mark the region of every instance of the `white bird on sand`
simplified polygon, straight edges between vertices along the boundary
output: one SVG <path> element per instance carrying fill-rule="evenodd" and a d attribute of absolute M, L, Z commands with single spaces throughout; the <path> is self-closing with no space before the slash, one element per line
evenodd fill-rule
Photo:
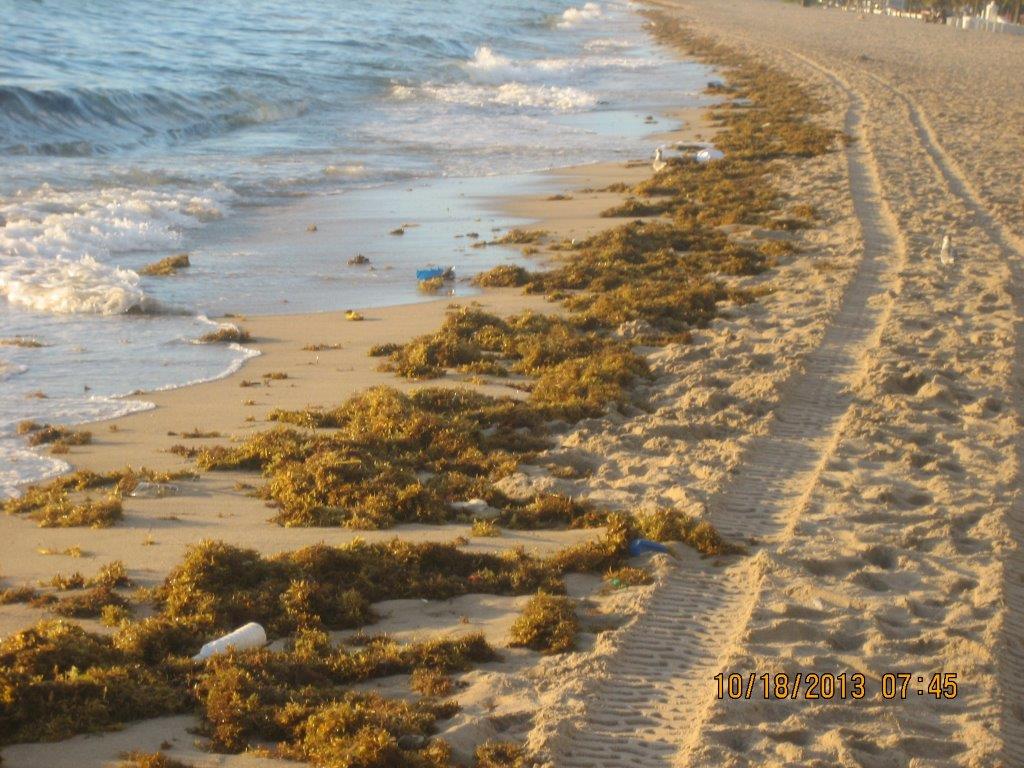
<path fill-rule="evenodd" d="M 952 238 L 950 234 L 946 233 L 943 238 L 940 250 L 939 257 L 940 262 L 945 266 L 953 266 L 955 259 L 955 250 L 952 242 Z"/>
<path fill-rule="evenodd" d="M 663 160 L 663 152 L 661 147 L 658 147 L 655 153 L 654 160 L 652 164 L 653 171 L 656 173 L 660 172 L 667 167 L 667 162 Z"/>

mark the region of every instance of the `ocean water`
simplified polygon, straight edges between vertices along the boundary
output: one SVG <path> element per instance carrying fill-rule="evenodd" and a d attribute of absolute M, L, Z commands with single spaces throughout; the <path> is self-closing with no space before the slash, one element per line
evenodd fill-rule
<path fill-rule="evenodd" d="M 428 262 L 454 265 L 462 277 L 514 256 L 500 248 L 470 249 L 462 235 L 476 229 L 483 237 L 516 223 L 493 212 L 488 198 L 539 183 L 527 172 L 593 161 L 648 156 L 653 128 L 643 117 L 667 107 L 697 102 L 708 74 L 702 66 L 678 60 L 648 40 L 636 9 L 622 0 L 573 4 L 564 0 L 394 0 L 381 4 L 346 0 L 224 0 L 214 3 L 179 0 L 0 0 L 5 25 L 0 50 L 0 339 L 32 338 L 44 347 L 0 346 L 0 495 L 64 467 L 56 458 L 29 451 L 13 433 L 22 418 L 72 424 L 147 407 L 143 399 L 123 399 L 130 392 L 175 386 L 223 375 L 243 362 L 249 350 L 193 344 L 218 314 L 324 310 L 417 301 L 414 268 Z M 190 252 L 194 267 L 173 278 L 140 277 L 140 266 L 177 252 Z M 375 269 L 354 270 L 345 264 L 354 253 L 370 255 Z M 403 223 L 414 224 L 401 239 L 384 234 Z M 308 234 L 304 223 L 329 222 Z"/>

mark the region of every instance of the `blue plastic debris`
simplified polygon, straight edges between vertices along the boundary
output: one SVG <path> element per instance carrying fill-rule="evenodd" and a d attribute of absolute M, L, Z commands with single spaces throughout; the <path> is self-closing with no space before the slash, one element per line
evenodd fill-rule
<path fill-rule="evenodd" d="M 661 553 L 672 554 L 670 549 L 664 544 L 647 539 L 638 538 L 630 541 L 628 545 L 628 551 L 631 556 L 636 556 L 647 553 Z"/>
<path fill-rule="evenodd" d="M 417 269 L 416 274 L 417 280 L 422 281 L 437 278 L 450 279 L 454 273 L 451 267 L 427 267 L 429 268 Z"/>

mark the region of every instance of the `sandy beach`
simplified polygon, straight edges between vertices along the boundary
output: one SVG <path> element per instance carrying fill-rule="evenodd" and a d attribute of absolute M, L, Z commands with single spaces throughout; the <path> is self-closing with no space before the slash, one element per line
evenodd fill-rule
<path fill-rule="evenodd" d="M 512 500 L 554 494 L 634 514 L 669 509 L 709 524 L 744 553 L 708 557 L 683 544 L 627 563 L 649 568 L 653 583 L 610 588 L 600 573 L 566 573 L 565 588 L 580 621 L 574 650 L 550 655 L 509 644 L 510 631 L 531 596 L 472 592 L 448 599 L 399 598 L 372 603 L 379 620 L 364 629 L 406 643 L 480 633 L 502 656 L 454 673 L 459 712 L 438 720 L 436 736 L 451 746 L 451 765 L 474 765 L 474 749 L 490 740 L 521 744 L 523 757 L 493 766 L 1009 766 L 1024 764 L 1024 724 L 1018 699 L 1024 684 L 1024 522 L 1020 505 L 1021 309 L 1017 292 L 1024 252 L 1022 39 L 763 0 L 658 0 L 648 13 L 657 40 L 729 71 L 728 57 L 792 77 L 822 106 L 809 123 L 836 138 L 827 151 L 765 160 L 774 213 L 768 223 L 714 223 L 732 246 L 775 254 L 763 270 L 713 275 L 726 289 L 711 320 L 666 343 L 651 343 L 636 320 L 614 330 L 642 358 L 651 375 L 632 381 L 629 400 L 559 426 L 549 445 L 494 484 Z M 274 426 L 272 411 L 336 406 L 377 385 L 412 392 L 440 384 L 529 401 L 523 378 L 449 370 L 443 378 L 415 381 L 381 369 L 371 346 L 411 341 L 438 328 L 454 310 L 477 309 L 505 318 L 526 311 L 563 318 L 572 314 L 563 303 L 513 287 L 470 289 L 460 281 L 452 295 L 413 305 L 363 310 L 357 323 L 338 312 L 227 318 L 249 332 L 258 355 L 225 379 L 139 396 L 155 408 L 87 426 L 93 439 L 63 456 L 75 470 L 107 471 L 131 465 L 163 472 L 192 470 L 195 459 L 171 448 L 233 447 Z M 381 529 L 284 526 L 272 522 L 277 506 L 254 492 L 260 475 L 235 469 L 173 480 L 174 490 L 161 498 L 123 497 L 123 519 L 109 528 L 42 527 L 24 515 L 0 515 L 0 588 L 34 587 L 74 570 L 91 579 L 107 563 L 121 560 L 134 587 L 158 588 L 199 541 L 213 540 L 272 556 L 319 544 L 456 542 L 468 553 L 525 552 L 542 559 L 603 536 L 605 526 L 510 527 L 485 538 L 472 523 L 403 524 Z M 647 198 L 636 192 L 653 174 L 646 158 L 634 162 L 587 165 L 548 175 L 543 195 L 501 199 L 500 209 L 546 235 L 527 255 L 541 266 L 574 259 L 574 244 L 624 225 L 601 212 Z M 115 766 L 127 751 L 159 752 L 193 767 L 295 765 L 263 741 L 233 754 L 211 750 L 197 714 L 172 714 L 55 742 L 16 744 L 0 749 L 5 768 Z M 745 683 L 760 676 L 861 675 L 866 696 L 717 695 L 715 676 L 739 673 Z M 659 118 L 680 124 L 651 143 L 697 147 L 731 125 L 712 110 L 687 109 Z M 0 604 L 0 638 L 53 616 L 47 605 Z M 411 702 L 408 673 L 375 676 L 351 687 Z M 956 675 L 956 692 L 936 696 L 925 688 L 934 675 Z M 895 673 L 909 673 L 908 693 L 882 696 L 883 684 Z M 116 630 L 96 617 L 73 620 L 101 636 Z M 956 244 L 952 264 L 938 258 L 945 234 Z M 357 629 L 337 629 L 332 642 L 350 641 Z M 278 635 L 270 649 L 284 652 L 291 638 Z M 786 226 L 804 208 L 813 211 L 803 224 Z M 671 220 L 672 214 L 641 214 L 648 223 Z"/>
<path fill-rule="evenodd" d="M 752 560 L 700 579 L 681 569 L 670 575 L 632 626 L 614 638 L 589 682 L 573 690 L 578 704 L 536 734 L 556 748 L 555 765 L 625 765 L 622 750 L 643 765 L 1014 765 L 1021 762 L 1020 676 L 1019 311 L 1015 291 L 1021 254 L 1020 130 L 1021 83 L 1009 73 L 1021 54 L 1018 42 L 893 19 L 752 1 L 731 3 L 687 2 L 659 6 L 727 45 L 740 47 L 819 87 L 854 140 L 832 178 L 851 258 L 851 278 L 818 327 L 820 334 L 778 393 L 771 425 L 746 448 L 708 503 L 709 518 L 724 528 L 755 532 L 765 545 Z M 893 671 L 912 672 L 912 691 L 906 701 L 718 699 L 711 680 L 716 673 L 838 673 L 862 671 L 871 686 Z M 956 673 L 961 684 L 953 702 L 916 693 L 935 671 Z M 957 265 L 945 269 L 937 257 L 946 231 L 959 243 Z"/>

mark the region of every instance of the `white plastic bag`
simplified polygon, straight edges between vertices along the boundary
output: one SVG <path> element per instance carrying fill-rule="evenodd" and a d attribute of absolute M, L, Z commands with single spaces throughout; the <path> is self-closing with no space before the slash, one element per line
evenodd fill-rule
<path fill-rule="evenodd" d="M 238 650 L 245 650 L 263 647 L 267 642 L 266 632 L 260 624 L 254 622 L 250 622 L 221 637 L 211 641 L 202 646 L 198 654 L 194 656 L 192 660 L 201 661 L 225 652 L 231 648 Z"/>
<path fill-rule="evenodd" d="M 699 151 L 695 157 L 696 161 L 699 163 L 705 164 L 715 160 L 723 159 L 725 156 L 723 152 L 715 148 L 708 148 Z"/>

